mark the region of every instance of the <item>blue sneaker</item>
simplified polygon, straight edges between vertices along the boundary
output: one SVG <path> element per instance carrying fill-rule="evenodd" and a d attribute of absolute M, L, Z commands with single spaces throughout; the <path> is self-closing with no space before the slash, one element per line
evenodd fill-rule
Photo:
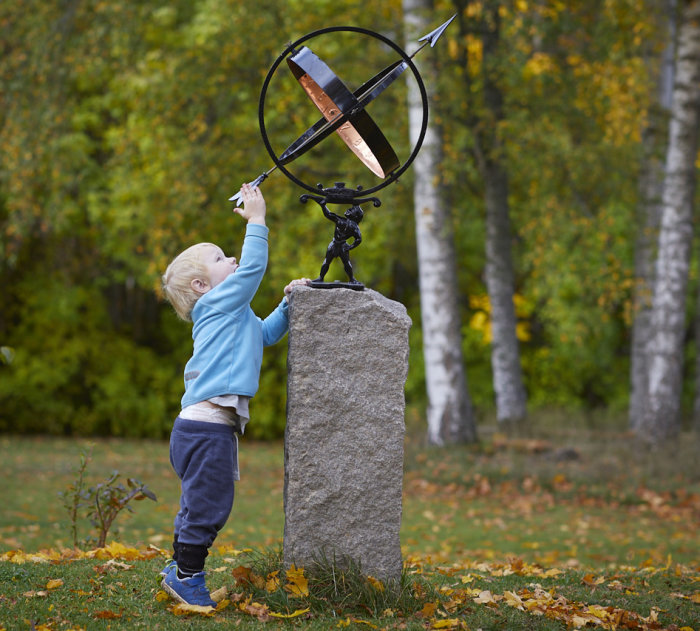
<path fill-rule="evenodd" d="M 216 603 L 210 598 L 210 593 L 205 584 L 205 572 L 200 572 L 188 578 L 180 579 L 177 576 L 177 566 L 173 564 L 168 573 L 163 579 L 161 584 L 164 590 L 171 596 L 178 601 L 185 604 L 216 607 Z"/>
<path fill-rule="evenodd" d="M 174 559 L 170 559 L 166 565 L 160 573 L 161 578 L 165 578 L 169 572 L 172 567 L 177 567 L 176 561 Z"/>

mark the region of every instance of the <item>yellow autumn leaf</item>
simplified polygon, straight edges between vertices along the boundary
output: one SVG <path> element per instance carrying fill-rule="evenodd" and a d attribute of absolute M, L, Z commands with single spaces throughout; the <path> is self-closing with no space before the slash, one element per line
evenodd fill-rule
<path fill-rule="evenodd" d="M 304 574 L 304 568 L 297 568 L 293 563 L 290 568 L 286 573 L 287 585 L 283 588 L 293 596 L 300 597 L 304 597 L 309 595 L 308 586 L 308 581 Z"/>
<path fill-rule="evenodd" d="M 51 590 L 63 586 L 64 582 L 63 579 L 51 579 L 53 580 L 49 580 L 45 588 Z"/>
<path fill-rule="evenodd" d="M 460 626 L 460 620 L 457 618 L 452 618 L 448 619 L 434 621 L 431 625 L 431 629 L 452 629 Z"/>
<path fill-rule="evenodd" d="M 605 577 L 595 577 L 595 574 L 589 573 L 582 578 L 582 582 L 590 586 L 596 586 L 605 583 Z"/>
<path fill-rule="evenodd" d="M 171 598 L 170 597 L 165 591 L 161 590 L 160 590 L 156 593 L 155 598 L 157 602 L 163 602 L 167 601 Z"/>
<path fill-rule="evenodd" d="M 474 602 L 481 604 L 495 604 L 496 600 L 493 594 L 489 590 L 485 590 L 480 592 L 478 596 L 473 599 Z"/>
<path fill-rule="evenodd" d="M 594 605 L 589 605 L 586 612 L 602 620 L 606 620 L 609 616 L 609 612 L 604 608 L 600 606 Z"/>
<path fill-rule="evenodd" d="M 293 618 L 300 616 L 310 611 L 310 608 L 296 610 L 290 614 L 284 614 L 273 612 L 269 612 L 269 615 L 273 617 L 286 619 Z"/>
<path fill-rule="evenodd" d="M 516 608 L 524 611 L 523 601 L 518 595 L 511 591 L 505 591 L 503 595 L 505 601 L 508 605 Z"/>
<path fill-rule="evenodd" d="M 368 581 L 376 590 L 380 592 L 384 592 L 385 588 L 382 582 L 379 580 L 371 576 L 367 576 Z"/>
<path fill-rule="evenodd" d="M 183 615 L 196 614 L 208 616 L 212 616 L 215 612 L 215 608 L 210 606 L 203 606 L 187 604 L 175 604 L 170 610 L 174 615 L 179 616 Z"/>
<path fill-rule="evenodd" d="M 269 573 L 265 583 L 265 590 L 268 592 L 273 592 L 278 590 L 280 586 L 279 570 Z"/>
<path fill-rule="evenodd" d="M 228 593 L 228 589 L 226 586 L 222 586 L 222 587 L 210 593 L 210 597 L 214 602 L 219 603 L 227 597 Z"/>

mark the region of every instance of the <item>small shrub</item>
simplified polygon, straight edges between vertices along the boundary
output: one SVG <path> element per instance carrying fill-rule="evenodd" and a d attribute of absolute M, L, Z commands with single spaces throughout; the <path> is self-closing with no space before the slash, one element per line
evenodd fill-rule
<path fill-rule="evenodd" d="M 146 485 L 134 478 L 127 478 L 126 485 L 119 481 L 120 473 L 116 471 L 106 480 L 93 487 L 85 488 L 85 474 L 90 456 L 82 451 L 76 479 L 65 492 L 60 493 L 64 506 L 68 512 L 70 518 L 72 539 L 74 547 L 78 547 L 78 531 L 77 527 L 80 509 L 84 508 L 88 518 L 97 531 L 96 544 L 98 548 L 104 547 L 110 529 L 120 512 L 125 509 L 132 513 L 134 509 L 128 504 L 133 500 L 139 501 L 147 498 L 157 502 L 157 497 Z M 86 542 L 93 541 L 89 537 Z"/>

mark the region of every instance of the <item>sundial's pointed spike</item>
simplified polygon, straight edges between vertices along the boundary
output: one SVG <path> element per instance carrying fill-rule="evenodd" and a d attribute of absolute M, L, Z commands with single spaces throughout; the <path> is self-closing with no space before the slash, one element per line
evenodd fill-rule
<path fill-rule="evenodd" d="M 425 35 L 418 40 L 420 42 L 426 41 L 429 42 L 431 47 L 434 47 L 440 37 L 450 24 L 457 16 L 455 13 L 450 19 L 440 26 L 431 32 Z"/>
<path fill-rule="evenodd" d="M 253 187 L 259 186 L 268 176 L 276 167 L 276 166 L 271 169 L 263 173 L 259 176 L 252 182 L 249 184 Z M 240 203 L 242 199 L 242 195 L 240 191 L 228 199 L 228 201 L 232 201 L 236 203 Z"/>

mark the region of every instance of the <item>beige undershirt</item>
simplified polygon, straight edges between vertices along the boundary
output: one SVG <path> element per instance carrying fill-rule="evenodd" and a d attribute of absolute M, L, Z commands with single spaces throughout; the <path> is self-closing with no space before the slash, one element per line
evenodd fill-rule
<path fill-rule="evenodd" d="M 250 398 L 242 395 L 223 395 L 182 408 L 180 417 L 184 419 L 230 425 L 242 434 L 249 419 L 249 402 Z"/>

